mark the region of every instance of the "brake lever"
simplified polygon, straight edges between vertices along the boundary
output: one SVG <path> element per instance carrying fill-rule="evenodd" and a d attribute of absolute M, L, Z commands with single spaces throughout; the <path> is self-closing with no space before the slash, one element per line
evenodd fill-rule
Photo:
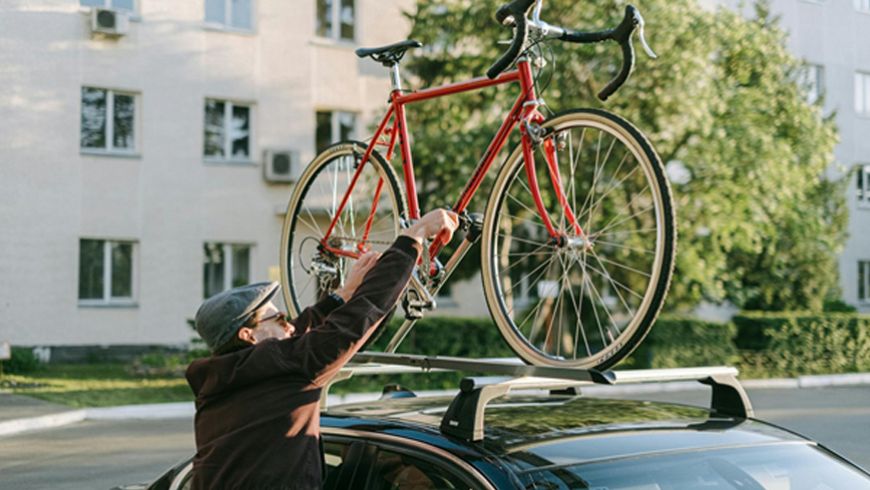
<path fill-rule="evenodd" d="M 638 9 L 634 12 L 635 17 L 635 21 L 638 27 L 638 34 L 639 40 L 644 50 L 648 56 L 652 59 L 657 59 L 658 57 L 656 53 L 652 49 L 647 42 L 644 35 L 644 30 L 645 22 Z"/>

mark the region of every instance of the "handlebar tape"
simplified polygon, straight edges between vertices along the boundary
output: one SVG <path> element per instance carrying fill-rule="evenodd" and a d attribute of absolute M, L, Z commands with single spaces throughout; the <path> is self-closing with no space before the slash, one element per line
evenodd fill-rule
<path fill-rule="evenodd" d="M 627 81 L 635 65 L 635 51 L 631 41 L 632 36 L 638 24 L 638 9 L 632 5 L 627 5 L 625 11 L 624 18 L 616 28 L 597 32 L 583 32 L 566 30 L 561 39 L 569 42 L 584 43 L 602 42 L 608 40 L 613 40 L 621 45 L 623 57 L 623 64 L 619 73 L 599 92 L 598 96 L 602 101 L 606 100 Z"/>
<path fill-rule="evenodd" d="M 519 55 L 525 44 L 528 34 L 526 18 L 527 13 L 535 3 L 536 0 L 515 0 L 507 4 L 501 6 L 497 11 L 495 17 L 500 24 L 504 24 L 508 18 L 512 18 L 515 26 L 515 32 L 513 40 L 509 48 L 487 71 L 488 78 L 494 79 L 509 66 Z"/>

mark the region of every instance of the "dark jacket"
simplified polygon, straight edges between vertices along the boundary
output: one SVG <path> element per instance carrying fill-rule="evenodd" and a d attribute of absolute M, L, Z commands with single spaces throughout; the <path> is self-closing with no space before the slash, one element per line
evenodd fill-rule
<path fill-rule="evenodd" d="M 234 352 L 194 361 L 185 373 L 196 398 L 195 428 L 197 451 L 194 461 L 193 489 L 298 489 L 319 488 L 321 484 L 321 458 L 319 448 L 319 401 L 322 387 L 340 370 L 365 343 L 404 290 L 420 252 L 420 245 L 410 237 L 399 237 L 366 275 L 356 292 L 343 306 L 337 306 L 336 300 L 326 299 L 303 311 L 293 322 L 297 330 L 293 337 L 280 340 L 268 340 Z"/>

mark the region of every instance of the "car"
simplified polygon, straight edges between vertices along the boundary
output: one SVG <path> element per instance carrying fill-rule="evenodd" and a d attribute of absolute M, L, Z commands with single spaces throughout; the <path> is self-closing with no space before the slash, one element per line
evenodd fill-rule
<path fill-rule="evenodd" d="M 325 465 L 324 489 L 470 489 L 723 490 L 870 489 L 870 474 L 824 446 L 791 431 L 754 418 L 748 397 L 736 378 L 736 369 L 724 367 L 612 372 L 605 373 L 480 362 L 401 356 L 409 366 L 458 368 L 521 375 L 504 378 L 464 378 L 457 396 L 419 396 L 398 386 L 387 387 L 381 399 L 329 407 L 320 416 Z M 584 396 L 580 391 L 585 383 L 611 384 L 694 379 L 713 387 L 710 407 Z M 179 490 L 188 488 L 192 473 L 192 460 L 185 460 L 148 485 L 121 487 L 126 489 Z M 366 366 L 347 369 L 340 378 L 362 373 L 404 372 L 408 369 L 387 370 Z"/>

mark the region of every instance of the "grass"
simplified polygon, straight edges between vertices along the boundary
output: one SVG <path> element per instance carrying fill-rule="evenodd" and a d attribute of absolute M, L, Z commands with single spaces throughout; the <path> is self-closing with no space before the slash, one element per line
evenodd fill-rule
<path fill-rule="evenodd" d="M 4 375 L 0 383 L 0 387 L 15 394 L 24 395 L 72 407 L 94 407 L 171 402 L 188 402 L 193 400 L 193 395 L 184 377 L 143 377 L 130 374 L 127 370 L 127 365 L 119 363 L 100 363 L 98 364 L 49 364 L 34 372 L 25 375 L 17 374 Z"/>

